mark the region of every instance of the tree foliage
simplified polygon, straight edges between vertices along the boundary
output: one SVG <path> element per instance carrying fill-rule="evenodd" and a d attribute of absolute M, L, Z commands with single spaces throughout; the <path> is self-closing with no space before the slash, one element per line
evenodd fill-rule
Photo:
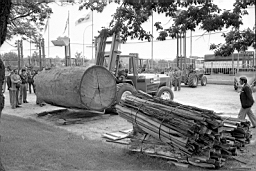
<path fill-rule="evenodd" d="M 76 60 L 77 59 L 81 59 L 82 57 L 82 52 L 76 52 L 75 55 Z"/>
<path fill-rule="evenodd" d="M 14 3 L 11 4 L 11 11 L 9 19 L 9 23 L 7 29 L 8 30 L 7 35 L 7 39 L 11 39 L 15 36 L 17 35 L 21 35 L 24 40 L 29 39 L 30 39 L 34 42 L 37 42 L 38 38 L 43 36 L 40 33 L 45 27 L 47 17 L 49 17 L 52 12 L 52 9 L 47 5 L 49 4 L 43 1 L 42 2 L 28 1 L 28 0 L 24 2 L 16 4 Z"/>
<path fill-rule="evenodd" d="M 230 56 L 235 50 L 239 52 L 245 52 L 250 46 L 256 48 L 255 31 L 255 26 L 252 31 L 250 28 L 248 28 L 241 31 L 240 31 L 239 27 L 230 31 L 226 34 L 222 34 L 225 39 L 225 43 L 216 45 L 217 44 L 212 44 L 211 43 L 210 50 L 214 50 L 214 54 L 217 56 Z M 248 14 L 246 10 L 245 10 L 247 7 L 251 5 L 255 5 L 255 0 L 243 0 L 241 1 L 237 1 L 234 5 L 234 10 L 233 8 L 234 13 L 237 13 L 243 15 Z M 231 18 L 230 22 L 232 22 L 234 18 Z"/>
<path fill-rule="evenodd" d="M 217 56 L 230 56 L 235 50 L 239 52 L 244 52 L 249 49 L 247 48 L 251 46 L 255 48 L 256 48 L 255 39 L 255 31 L 254 31 L 249 28 L 248 28 L 241 31 L 237 29 L 229 32 L 227 34 L 223 34 L 223 36 L 225 39 L 225 43 L 216 45 L 215 44 L 211 44 L 210 49 L 213 50 L 214 50 L 214 54 Z"/>
<path fill-rule="evenodd" d="M 159 32 L 158 40 L 164 40 L 168 37 L 176 38 L 178 34 L 184 32 L 188 30 L 194 30 L 198 27 L 208 32 L 221 30 L 224 28 L 239 28 L 242 23 L 242 16 L 247 14 L 246 8 L 246 4 L 237 2 L 234 5 L 234 9 L 231 11 L 226 10 L 222 10 L 215 4 L 209 0 L 202 0 L 192 1 L 194 0 L 180 1 L 173 0 L 167 1 L 163 1 L 164 3 L 153 2 L 145 1 L 140 1 L 140 4 L 136 1 L 131 1 L 125 0 L 117 9 L 113 15 L 113 18 L 108 28 L 103 28 L 108 31 L 109 36 L 115 33 L 119 33 L 122 41 L 126 42 L 128 37 L 133 39 L 136 38 L 140 40 L 145 40 L 152 41 L 152 33 L 145 30 L 142 26 L 142 24 L 148 21 L 150 17 L 155 12 L 159 14 L 163 14 L 173 20 L 173 24 L 169 28 L 164 28 L 159 21 L 155 22 L 154 25 Z M 107 4 L 103 2 L 102 3 L 94 2 L 84 2 L 80 7 L 80 11 L 84 8 L 94 10 L 101 12 Z M 120 3 L 120 1 L 115 1 L 116 3 Z"/>
<path fill-rule="evenodd" d="M 4 61 L 17 61 L 18 60 L 18 56 L 17 53 L 13 52 L 7 52 L 9 53 L 5 53 L 1 55 L 1 59 Z"/>

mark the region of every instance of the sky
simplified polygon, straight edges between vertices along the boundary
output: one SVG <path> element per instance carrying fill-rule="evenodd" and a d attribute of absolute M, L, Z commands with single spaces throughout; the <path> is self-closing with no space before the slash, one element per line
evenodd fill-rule
<path fill-rule="evenodd" d="M 111 20 L 111 16 L 115 11 L 118 4 L 110 3 L 102 13 L 93 12 L 93 28 L 92 25 L 92 21 L 75 26 L 75 23 L 80 17 L 89 13 L 90 11 L 84 9 L 80 11 L 78 9 L 80 5 L 71 5 L 61 6 L 60 3 L 52 3 L 49 5 L 53 11 L 46 32 L 42 32 L 45 42 L 46 50 L 45 48 L 46 57 L 57 57 L 64 58 L 65 54 L 64 51 L 64 47 L 58 47 L 53 45 L 51 41 L 56 39 L 60 36 L 69 36 L 71 41 L 71 57 L 75 57 L 76 52 L 81 53 L 88 59 L 92 59 L 94 56 L 94 47 L 93 50 L 93 56 L 92 51 L 91 41 L 93 32 L 93 37 L 98 36 L 98 32 L 102 26 L 107 26 Z M 122 55 L 127 55 L 130 53 L 138 53 L 140 58 L 149 59 L 159 59 L 172 60 L 176 58 L 177 40 L 169 38 L 165 41 L 157 41 L 158 32 L 154 28 L 153 30 L 154 42 L 144 42 L 136 39 L 132 40 L 128 40 L 126 44 L 121 44 L 120 49 Z M 210 44 L 215 43 L 223 43 L 224 39 L 221 35 L 223 31 L 228 31 L 224 29 L 222 32 L 217 32 L 203 35 L 204 31 L 202 30 L 197 30 L 194 32 L 187 31 L 186 36 L 186 52 L 187 56 L 197 56 L 202 57 L 206 54 L 214 54 L 209 49 Z M 243 18 L 243 24 L 242 29 L 248 27 L 253 28 L 255 18 L 254 7 L 250 7 L 248 10 L 249 14 Z M 166 17 L 163 15 L 153 14 L 153 22 L 160 21 L 163 25 L 166 28 L 171 25 L 170 18 Z M 232 5 L 235 0 L 213 0 L 220 8 L 227 9 L 232 9 Z M 4 53 L 9 51 L 18 52 L 15 48 L 9 45 L 13 43 L 20 38 L 17 37 L 7 43 L 4 43 L 0 50 L 0 53 Z M 26 57 L 36 50 L 36 49 L 33 43 L 30 51 L 30 43 L 24 40 L 24 57 Z M 147 23 L 143 24 L 144 28 L 152 33 L 152 17 Z M 68 14 L 69 16 L 69 27 L 65 30 Z M 109 51 L 110 46 L 106 46 L 106 51 Z M 192 33 L 192 40 L 190 36 Z M 249 50 L 253 50 L 251 47 Z"/>

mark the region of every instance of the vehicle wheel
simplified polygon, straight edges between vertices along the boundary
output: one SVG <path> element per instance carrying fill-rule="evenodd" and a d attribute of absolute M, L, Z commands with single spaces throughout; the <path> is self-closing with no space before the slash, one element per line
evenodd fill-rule
<path fill-rule="evenodd" d="M 198 79 L 196 75 L 194 74 L 190 74 L 188 79 L 188 83 L 189 87 L 197 87 L 198 83 Z"/>
<path fill-rule="evenodd" d="M 187 85 L 188 85 L 188 76 L 185 76 L 184 80 L 184 84 Z"/>
<path fill-rule="evenodd" d="M 120 101 L 124 99 L 126 96 L 131 94 L 137 91 L 136 90 L 131 84 L 127 83 L 120 83 L 118 84 L 117 85 L 117 89 L 116 100 L 117 104 L 121 102 Z"/>
<path fill-rule="evenodd" d="M 207 82 L 207 77 L 206 76 L 202 76 L 201 81 L 201 86 L 206 86 Z"/>
<path fill-rule="evenodd" d="M 174 99 L 174 95 L 172 90 L 170 90 L 172 89 L 166 86 L 162 86 L 164 87 L 160 87 L 157 92 L 156 95 L 156 97 L 160 97 L 161 99 L 168 100 L 173 100 Z"/>

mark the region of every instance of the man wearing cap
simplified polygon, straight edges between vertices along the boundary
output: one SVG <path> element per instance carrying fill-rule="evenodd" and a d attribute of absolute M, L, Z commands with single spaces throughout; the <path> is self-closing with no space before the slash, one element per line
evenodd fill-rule
<path fill-rule="evenodd" d="M 23 99 L 23 103 L 28 103 L 27 98 L 27 88 L 28 78 L 26 72 L 26 70 L 24 69 L 22 69 L 22 72 L 20 76 L 22 82 L 21 85 L 20 89 L 20 93 L 19 100 L 21 104 L 22 102 Z"/>
<path fill-rule="evenodd" d="M 170 78 L 170 86 L 172 89 L 174 78 L 174 72 L 172 68 L 170 66 L 169 71 L 169 73 L 168 74 Z"/>
<path fill-rule="evenodd" d="M 177 87 L 179 92 L 181 88 L 181 82 L 182 72 L 181 71 L 178 67 L 176 68 L 175 69 L 173 77 L 174 75 L 174 82 L 175 84 L 174 91 L 177 91 Z"/>
<path fill-rule="evenodd" d="M 13 90 L 13 95 L 12 100 L 13 98 L 11 105 L 12 103 L 12 108 L 21 107 L 19 106 L 20 104 L 18 101 L 18 97 L 21 81 L 21 79 L 19 75 L 18 74 L 18 70 L 16 69 L 14 69 L 12 74 L 10 75 L 11 85 L 11 90 Z"/>
<path fill-rule="evenodd" d="M 247 114 L 252 124 L 252 128 L 255 128 L 256 126 L 256 118 L 251 109 L 254 103 L 254 99 L 253 99 L 251 87 L 247 83 L 247 78 L 245 77 L 240 77 L 240 83 L 242 86 L 240 93 L 241 108 L 239 113 L 238 118 L 243 119 L 245 119 L 246 115 Z"/>

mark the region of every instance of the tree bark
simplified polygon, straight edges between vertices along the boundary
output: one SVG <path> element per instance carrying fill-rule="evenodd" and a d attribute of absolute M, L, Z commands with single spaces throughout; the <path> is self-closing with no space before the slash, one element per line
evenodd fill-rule
<path fill-rule="evenodd" d="M 1 0 L 0 3 L 0 47 L 3 44 L 6 38 L 7 32 L 7 26 L 9 18 L 11 6 L 11 0 Z"/>
<path fill-rule="evenodd" d="M 11 6 L 11 0 L 1 0 L 0 3 L 0 48 L 4 42 L 6 38 L 7 32 L 7 26 L 9 18 Z M 0 60 L 0 118 L 1 116 L 2 110 L 4 107 L 4 98 L 3 93 L 2 86 L 4 82 L 5 74 L 5 68 L 3 63 L 1 59 Z M 4 167 L 3 166 L 0 157 L 0 171 L 5 171 Z"/>
<path fill-rule="evenodd" d="M 59 106 L 70 108 L 88 109 L 93 110 L 102 111 L 108 107 L 109 107 L 115 102 L 116 92 L 116 82 L 114 77 L 106 68 L 99 66 L 93 65 L 83 67 L 71 67 L 57 68 L 40 72 L 35 78 L 36 95 L 38 99 L 47 103 Z"/>

